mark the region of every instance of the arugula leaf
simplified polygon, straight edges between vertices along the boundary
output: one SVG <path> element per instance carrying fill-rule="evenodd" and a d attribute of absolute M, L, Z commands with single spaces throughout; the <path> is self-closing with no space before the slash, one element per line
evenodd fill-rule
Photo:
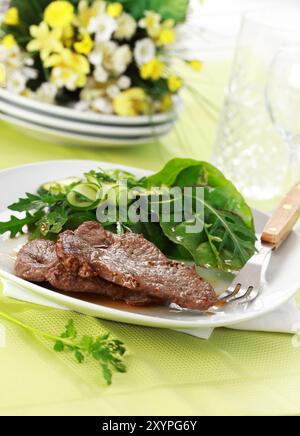
<path fill-rule="evenodd" d="M 24 228 L 25 226 L 29 226 L 41 218 L 42 214 L 41 212 L 32 215 L 29 213 L 26 214 L 25 218 L 18 218 L 14 216 L 11 216 L 10 220 L 7 222 L 0 222 L 0 233 L 1 235 L 7 233 L 5 232 L 9 232 L 11 238 L 15 238 L 18 234 L 23 234 L 24 232 Z"/>
<path fill-rule="evenodd" d="M 217 268 L 221 270 L 239 270 L 248 260 L 254 254 L 256 237 L 254 232 L 248 228 L 238 215 L 225 211 L 221 211 L 206 203 L 205 204 L 205 217 L 203 225 L 203 231 L 197 234 L 187 232 L 186 227 L 196 223 L 196 216 L 193 222 L 183 222 L 179 224 L 174 222 L 168 223 L 161 222 L 161 226 L 165 235 L 173 242 L 185 248 L 191 255 L 195 263 L 199 266 L 213 268 Z"/>
<path fill-rule="evenodd" d="M 26 198 L 20 199 L 15 203 L 10 206 L 9 207 L 10 210 L 15 211 L 21 212 L 26 211 L 37 210 L 41 209 L 45 207 L 45 203 L 44 203 L 39 195 L 29 194 L 31 193 L 26 193 Z"/>
<path fill-rule="evenodd" d="M 63 195 L 56 195 L 49 193 L 45 193 L 41 195 L 36 194 L 26 193 L 26 197 L 20 199 L 15 203 L 9 206 L 9 210 L 20 212 L 24 212 L 43 209 L 43 208 L 52 206 L 57 203 L 64 200 L 65 196 Z"/>

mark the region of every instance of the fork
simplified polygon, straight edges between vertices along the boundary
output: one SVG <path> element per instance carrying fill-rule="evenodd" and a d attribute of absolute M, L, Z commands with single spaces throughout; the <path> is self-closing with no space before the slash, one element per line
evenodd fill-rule
<path fill-rule="evenodd" d="M 290 190 L 280 204 L 280 205 L 268 222 L 261 236 L 261 246 L 257 253 L 250 259 L 234 280 L 228 290 L 219 297 L 219 303 L 216 304 L 216 309 L 231 303 L 243 304 L 253 302 L 259 295 L 263 286 L 263 277 L 271 259 L 272 252 L 280 248 L 281 244 L 285 241 L 292 231 L 300 215 L 300 182 Z"/>

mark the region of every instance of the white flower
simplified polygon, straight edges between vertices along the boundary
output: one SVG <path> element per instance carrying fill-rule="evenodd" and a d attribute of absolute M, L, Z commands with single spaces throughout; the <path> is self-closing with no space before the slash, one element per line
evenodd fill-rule
<path fill-rule="evenodd" d="M 98 98 L 91 103 L 91 108 L 96 111 L 102 113 L 108 114 L 112 114 L 113 112 L 113 107 L 112 102 L 105 98 Z"/>
<path fill-rule="evenodd" d="M 144 38 L 136 43 L 134 51 L 134 56 L 136 61 L 139 66 L 143 65 L 151 61 L 155 56 L 156 50 L 154 42 L 149 38 Z"/>
<path fill-rule="evenodd" d="M 112 56 L 111 63 L 111 69 L 112 73 L 116 75 L 120 75 L 124 73 L 132 60 L 132 53 L 130 49 L 129 45 L 125 45 L 118 47 L 115 51 Z"/>
<path fill-rule="evenodd" d="M 54 104 L 56 95 L 58 90 L 56 86 L 53 84 L 48 82 L 44 82 L 36 92 L 36 98 L 40 101 L 42 101 L 46 103 Z"/>
<path fill-rule="evenodd" d="M 118 46 L 115 42 L 111 41 L 106 42 L 97 43 L 94 49 L 91 53 L 89 57 L 91 64 L 97 67 L 96 77 L 98 82 L 105 82 L 110 74 L 113 75 L 118 76 L 124 73 L 132 60 L 132 54 L 129 46 L 127 45 Z M 108 76 L 105 75 L 105 72 L 108 73 Z"/>
<path fill-rule="evenodd" d="M 85 101 L 79 101 L 74 104 L 73 108 L 78 111 L 85 112 L 89 110 L 89 106 L 87 102 Z"/>
<path fill-rule="evenodd" d="M 11 72 L 7 75 L 7 79 L 6 84 L 7 90 L 15 94 L 20 94 L 25 91 L 26 87 L 26 83 L 27 79 L 21 71 L 16 70 Z"/>
<path fill-rule="evenodd" d="M 5 65 L 9 68 L 21 68 L 23 65 L 23 60 L 18 46 L 14 46 L 10 48 L 7 48 L 2 45 L 0 45 L 0 63 Z"/>
<path fill-rule="evenodd" d="M 27 80 L 34 80 L 38 78 L 38 71 L 32 68 L 24 67 L 23 70 L 22 70 Z"/>
<path fill-rule="evenodd" d="M 59 88 L 65 87 L 69 90 L 74 92 L 77 88 L 78 73 L 73 72 L 69 69 L 67 69 L 59 67 L 55 67 L 52 71 L 51 76 L 52 83 Z"/>
<path fill-rule="evenodd" d="M 91 18 L 88 28 L 89 33 L 95 33 L 96 35 L 95 40 L 96 38 L 96 42 L 105 42 L 110 40 L 113 34 L 117 28 L 117 24 L 115 20 L 110 16 L 106 14 L 103 14 L 96 17 Z"/>
<path fill-rule="evenodd" d="M 137 24 L 133 17 L 127 13 L 123 13 L 117 20 L 117 29 L 114 35 L 117 39 L 126 39 L 128 40 L 132 38 L 135 33 L 137 28 Z"/>
<path fill-rule="evenodd" d="M 112 41 L 108 41 L 108 42 L 97 43 L 94 48 L 94 50 L 90 53 L 89 58 L 90 61 L 92 65 L 99 66 L 97 65 L 102 65 L 106 66 L 107 65 L 111 66 L 111 59 L 112 55 L 117 48 L 118 47 L 116 43 Z"/>
<path fill-rule="evenodd" d="M 121 92 L 119 87 L 116 85 L 111 85 L 107 88 L 106 92 L 107 94 L 112 100 L 119 95 L 120 91 Z"/>
<path fill-rule="evenodd" d="M 97 44 L 94 49 L 89 55 L 89 60 L 91 64 L 97 66 L 97 65 L 101 65 L 103 61 L 103 48 L 102 44 Z"/>
<path fill-rule="evenodd" d="M 95 70 L 94 73 L 94 77 L 96 81 L 100 83 L 104 83 L 108 81 L 109 76 L 108 72 L 100 65 L 98 65 Z"/>
<path fill-rule="evenodd" d="M 97 88 L 98 84 L 97 83 L 93 77 L 89 77 L 86 85 L 80 93 L 80 99 L 81 101 L 85 101 L 88 105 L 94 100 L 100 97 L 106 96 L 105 95 L 105 89 L 103 88 Z"/>
<path fill-rule="evenodd" d="M 131 79 L 127 76 L 121 76 L 117 83 L 118 87 L 122 90 L 126 90 L 126 89 L 130 88 L 131 84 Z"/>
<path fill-rule="evenodd" d="M 29 66 L 27 67 L 32 67 L 34 64 L 34 59 L 30 57 L 26 57 L 24 60 L 24 65 Z"/>

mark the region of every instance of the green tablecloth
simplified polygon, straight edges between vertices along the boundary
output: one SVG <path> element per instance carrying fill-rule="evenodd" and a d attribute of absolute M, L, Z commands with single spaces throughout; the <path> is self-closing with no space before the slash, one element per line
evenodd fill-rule
<path fill-rule="evenodd" d="M 108 388 L 102 384 L 98 368 L 92 363 L 81 366 L 74 363 L 68 355 L 53 353 L 51 344 L 24 331 L 0 319 L 0 337 L 6 327 L 6 345 L 0 349 L 0 415 L 6 414 L 135 415 L 163 414 L 167 415 L 264 414 L 300 414 L 300 350 L 293 347 L 290 335 L 242 332 L 221 329 L 216 330 L 209 342 L 174 332 L 138 327 L 99 321 L 77 314 L 72 315 L 81 334 L 98 334 L 104 330 L 108 330 L 125 341 L 129 351 L 127 375 L 116 375 L 113 385 Z M 0 123 L 0 164 L 2 168 L 34 161 L 61 159 L 92 159 L 125 164 L 157 170 L 173 156 L 186 156 L 210 160 L 212 146 L 216 131 L 216 120 L 209 118 L 194 97 L 187 96 L 185 112 L 175 131 L 159 145 L 153 144 L 145 147 L 130 149 L 87 149 L 69 148 L 41 142 L 25 137 L 13 128 Z M 27 304 L 0 297 L 0 312 L 4 311 L 39 328 L 58 333 L 70 317 L 69 313 Z M 208 65 L 199 81 L 199 89 L 209 93 L 211 99 L 220 105 L 223 88 L 227 75 L 219 78 L 219 65 Z"/>

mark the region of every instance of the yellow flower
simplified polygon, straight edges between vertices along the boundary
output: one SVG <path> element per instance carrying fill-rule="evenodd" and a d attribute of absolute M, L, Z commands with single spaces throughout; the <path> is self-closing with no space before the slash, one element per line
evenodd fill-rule
<path fill-rule="evenodd" d="M 203 65 L 201 61 L 197 60 L 192 60 L 194 61 L 190 61 L 189 64 L 192 69 L 197 72 L 200 72 L 202 68 Z"/>
<path fill-rule="evenodd" d="M 71 48 L 74 41 L 75 32 L 73 26 L 71 25 L 68 26 L 62 29 L 62 41 L 64 46 L 70 48 Z"/>
<path fill-rule="evenodd" d="M 64 49 L 60 54 L 54 54 L 47 59 L 44 64 L 46 68 L 54 67 L 52 71 L 51 78 L 52 82 L 56 84 L 59 87 L 65 86 L 71 90 L 85 86 L 87 80 L 87 76 L 90 71 L 90 65 L 86 57 L 75 53 L 68 49 Z"/>
<path fill-rule="evenodd" d="M 61 53 L 55 54 L 49 57 L 45 63 L 45 67 L 55 67 L 57 66 L 70 68 L 71 69 L 78 73 L 87 75 L 90 71 L 90 66 L 88 61 L 86 57 L 75 53 L 68 49 L 64 49 Z"/>
<path fill-rule="evenodd" d="M 146 92 L 141 88 L 132 88 L 128 90 L 120 93 L 113 101 L 113 105 L 115 113 L 120 116 L 135 116 L 143 114 L 147 114 L 150 113 L 150 105 L 147 96 Z"/>
<path fill-rule="evenodd" d="M 178 92 L 181 87 L 182 87 L 183 83 L 182 79 L 179 77 L 175 75 L 173 75 L 168 78 L 168 84 L 169 90 L 173 93 L 174 93 Z"/>
<path fill-rule="evenodd" d="M 50 30 L 47 24 L 43 20 L 39 26 L 34 25 L 30 26 L 30 34 L 34 39 L 28 43 L 27 48 L 28 52 L 34 52 L 39 51 L 42 60 L 44 61 L 53 53 L 60 52 L 63 50 L 63 46 L 60 40 L 62 36 L 62 30 L 58 29 Z"/>
<path fill-rule="evenodd" d="M 18 45 L 17 44 L 17 43 L 14 36 L 12 34 L 8 34 L 2 39 L 1 43 L 6 49 L 10 49 Z"/>
<path fill-rule="evenodd" d="M 6 83 L 7 76 L 6 69 L 4 65 L 5 64 L 0 63 L 0 87 L 5 87 Z"/>
<path fill-rule="evenodd" d="M 117 3 L 112 3 L 108 5 L 107 10 L 107 14 L 114 18 L 115 18 L 119 17 L 122 13 L 123 11 L 123 7 L 121 3 L 119 3 L 115 2 Z"/>
<path fill-rule="evenodd" d="M 72 4 L 67 1 L 57 0 L 50 3 L 46 9 L 44 13 L 44 19 L 47 24 L 53 28 L 63 28 L 68 26 L 72 23 L 74 16 L 74 8 Z"/>
<path fill-rule="evenodd" d="M 77 42 L 74 44 L 74 48 L 76 52 L 81 54 L 88 55 L 92 50 L 94 46 L 94 45 L 93 41 L 88 33 L 84 33 L 82 36 L 82 37 L 81 41 Z"/>
<path fill-rule="evenodd" d="M 156 58 L 154 58 L 149 62 L 143 65 L 140 70 L 141 76 L 144 80 L 146 80 L 150 79 L 154 81 L 159 80 L 162 76 L 164 66 L 163 62 Z"/>
<path fill-rule="evenodd" d="M 88 0 L 81 0 L 78 5 L 78 11 L 74 19 L 74 22 L 78 28 L 88 29 L 87 28 L 91 19 L 92 18 L 105 11 L 106 4 L 104 2 L 100 1 L 94 1 L 94 3 L 90 6 Z M 104 3 L 103 5 L 101 4 Z"/>
<path fill-rule="evenodd" d="M 168 45 L 173 44 L 176 40 L 176 34 L 174 30 L 173 29 L 163 28 L 160 32 L 159 36 L 157 41 L 158 45 Z"/>
<path fill-rule="evenodd" d="M 17 26 L 19 23 L 19 13 L 17 8 L 16 7 L 12 7 L 9 9 L 8 10 L 4 19 L 4 24 L 11 26 Z"/>
<path fill-rule="evenodd" d="M 171 94 L 167 94 L 162 98 L 161 103 L 161 111 L 163 112 L 167 112 L 171 110 L 173 106 L 173 101 L 172 96 Z"/>
<path fill-rule="evenodd" d="M 140 27 L 146 29 L 148 34 L 153 38 L 157 38 L 158 37 L 161 30 L 161 16 L 158 14 L 152 11 L 146 11 L 145 14 L 145 18 L 141 19 L 139 23 Z"/>

